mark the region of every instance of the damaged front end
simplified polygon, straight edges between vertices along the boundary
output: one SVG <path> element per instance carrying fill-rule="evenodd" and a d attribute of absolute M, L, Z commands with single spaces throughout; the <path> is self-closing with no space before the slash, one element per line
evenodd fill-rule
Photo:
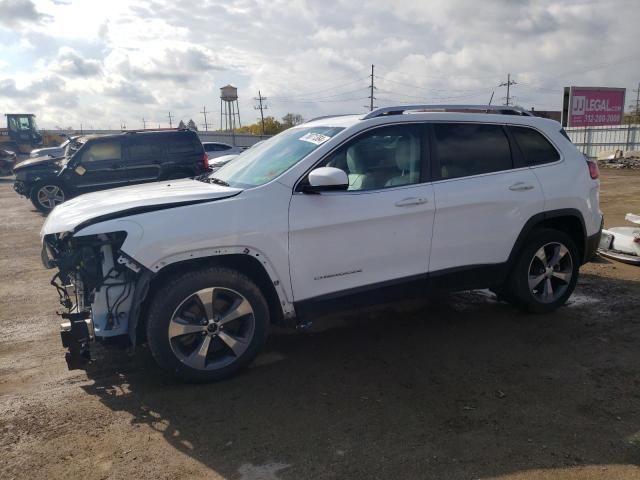
<path fill-rule="evenodd" d="M 44 236 L 42 255 L 44 267 L 59 269 L 50 282 L 58 291 L 64 311 L 59 313 L 65 321 L 61 325 L 61 337 L 63 346 L 68 349 L 66 358 L 69 369 L 83 368 L 91 358 L 90 349 L 91 342 L 98 341 L 111 345 L 136 346 L 136 327 L 142 301 L 146 295 L 151 274 L 147 269 L 130 258 L 120 250 L 126 236 L 126 231 L 104 234 L 74 237 L 71 233 L 51 234 Z"/>

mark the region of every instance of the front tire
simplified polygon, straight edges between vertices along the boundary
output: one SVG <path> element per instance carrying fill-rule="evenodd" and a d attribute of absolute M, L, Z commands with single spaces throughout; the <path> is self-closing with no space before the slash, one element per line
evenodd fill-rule
<path fill-rule="evenodd" d="M 519 254 L 519 258 L 511 274 L 510 283 L 512 287 L 511 292 L 517 305 L 530 312 L 537 313 L 547 313 L 555 310 L 564 304 L 572 294 L 578 279 L 579 261 L 578 250 L 574 242 L 566 233 L 551 229 L 540 229 L 531 234 L 526 245 Z"/>
<path fill-rule="evenodd" d="M 253 281 L 238 271 L 220 267 L 214 267 L 186 273 L 172 279 L 157 292 L 151 304 L 147 322 L 147 337 L 151 352 L 159 366 L 174 373 L 181 379 L 194 382 L 216 381 L 232 376 L 245 367 L 254 359 L 265 342 L 268 334 L 269 310 L 265 298 Z"/>
<path fill-rule="evenodd" d="M 62 203 L 67 199 L 67 195 L 64 189 L 59 183 L 50 181 L 44 181 L 35 185 L 32 189 L 30 195 L 30 199 L 33 205 L 41 212 L 47 214 L 53 210 L 56 206 Z"/>

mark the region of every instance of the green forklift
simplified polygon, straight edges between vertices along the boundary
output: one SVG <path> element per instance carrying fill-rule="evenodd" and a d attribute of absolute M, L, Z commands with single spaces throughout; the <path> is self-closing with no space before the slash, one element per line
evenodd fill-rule
<path fill-rule="evenodd" d="M 65 140 L 65 136 L 60 134 L 43 134 L 39 132 L 34 114 L 5 114 L 7 122 L 5 128 L 0 128 L 0 149 L 12 151 L 16 153 L 29 154 L 34 147 L 47 146 L 57 146 Z"/>

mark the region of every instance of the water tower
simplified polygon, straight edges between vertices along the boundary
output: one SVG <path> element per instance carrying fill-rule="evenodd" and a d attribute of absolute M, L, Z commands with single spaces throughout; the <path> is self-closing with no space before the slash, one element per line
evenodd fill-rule
<path fill-rule="evenodd" d="M 237 88 L 231 85 L 226 85 L 220 89 L 221 93 L 220 97 L 221 101 L 221 128 L 228 132 L 230 131 L 233 133 L 235 129 L 241 127 L 238 101 Z M 237 118 L 237 125 L 236 122 L 236 116 Z"/>

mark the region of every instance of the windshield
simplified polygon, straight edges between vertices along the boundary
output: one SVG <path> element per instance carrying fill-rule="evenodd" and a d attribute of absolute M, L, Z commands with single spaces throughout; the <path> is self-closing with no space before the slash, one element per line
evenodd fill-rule
<path fill-rule="evenodd" d="M 75 139 L 70 139 L 68 143 L 65 148 L 64 156 L 66 157 L 70 157 L 85 144 L 78 141 Z"/>
<path fill-rule="evenodd" d="M 268 182 L 275 178 L 290 168 L 343 129 L 342 127 L 305 127 L 301 128 L 291 128 L 245 151 L 233 161 L 224 166 L 219 170 L 209 176 L 234 187 L 248 188 L 258 186 Z"/>

